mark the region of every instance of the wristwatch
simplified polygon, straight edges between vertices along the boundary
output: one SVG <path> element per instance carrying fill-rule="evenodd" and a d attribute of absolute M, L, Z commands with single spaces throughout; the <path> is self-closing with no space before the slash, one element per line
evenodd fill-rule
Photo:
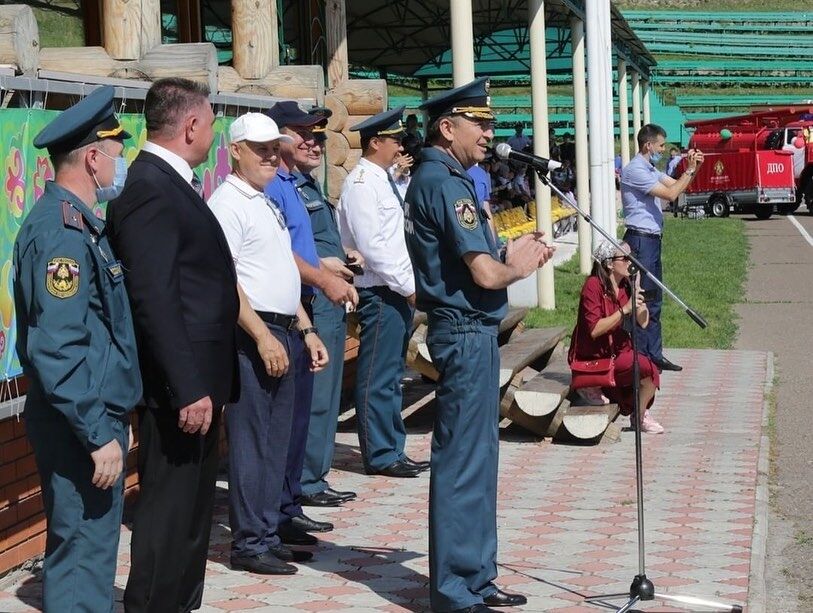
<path fill-rule="evenodd" d="M 300 330 L 300 334 L 303 339 L 309 334 L 311 333 L 319 335 L 318 334 L 318 330 L 315 326 L 311 326 L 304 329 Z"/>
<path fill-rule="evenodd" d="M 686 173 L 688 175 L 691 177 L 694 177 L 696 173 L 696 169 L 692 170 L 687 170 Z"/>

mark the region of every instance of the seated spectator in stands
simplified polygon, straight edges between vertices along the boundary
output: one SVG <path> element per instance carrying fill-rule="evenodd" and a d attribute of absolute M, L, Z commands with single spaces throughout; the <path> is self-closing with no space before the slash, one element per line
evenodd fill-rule
<path fill-rule="evenodd" d="M 562 133 L 562 141 L 559 146 L 559 150 L 561 161 L 563 162 L 567 160 L 570 162 L 571 166 L 575 166 L 575 145 L 572 134 L 568 132 Z"/>
<path fill-rule="evenodd" d="M 529 182 L 527 175 L 527 165 L 521 165 L 515 170 L 513 178 L 511 182 L 511 188 L 515 196 L 523 200 L 523 203 L 531 199 L 532 197 Z"/>
<path fill-rule="evenodd" d="M 677 171 L 677 167 L 682 158 L 682 156 L 679 149 L 675 147 L 670 147 L 670 158 L 667 164 L 666 173 L 669 177 L 676 178 Z"/>
<path fill-rule="evenodd" d="M 582 289 L 576 325 L 572 334 L 569 362 L 573 359 L 585 360 L 614 357 L 614 371 L 615 387 L 602 387 L 601 392 L 611 400 L 618 403 L 622 414 L 631 416 L 633 409 L 633 358 L 631 340 L 628 332 L 632 307 L 630 296 L 631 292 L 628 255 L 631 248 L 625 243 L 621 243 L 622 250 L 617 250 L 609 241 L 602 241 L 593 252 L 594 265 L 591 274 L 586 280 Z M 642 414 L 640 425 L 642 432 L 657 434 L 665 429 L 651 417 L 649 409 L 653 403 L 656 390 L 659 386 L 659 370 L 647 356 L 639 354 L 638 361 L 640 382 L 639 393 L 639 404 Z M 636 318 L 639 325 L 645 327 L 649 324 L 649 312 L 636 278 Z"/>
<path fill-rule="evenodd" d="M 511 150 L 522 152 L 528 147 L 531 141 L 528 137 L 523 134 L 523 130 L 524 128 L 522 123 L 517 123 L 515 126 L 515 134 L 507 140 L 507 144 L 513 149 Z"/>

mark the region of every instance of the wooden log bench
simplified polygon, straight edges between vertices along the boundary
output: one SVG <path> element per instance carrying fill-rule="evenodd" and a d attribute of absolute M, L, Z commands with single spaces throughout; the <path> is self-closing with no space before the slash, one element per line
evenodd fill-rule
<path fill-rule="evenodd" d="M 502 389 L 510 382 L 523 370 L 528 367 L 540 370 L 545 365 L 540 363 L 559 343 L 566 336 L 565 328 L 561 327 L 527 329 L 520 334 L 514 335 L 508 343 L 500 347 L 500 367 L 499 384 Z"/>
<path fill-rule="evenodd" d="M 541 372 L 522 382 L 518 376 L 506 389 L 501 401 L 500 410 L 501 416 L 508 419 L 527 430 L 542 437 L 552 437 L 558 430 L 561 420 L 557 419 L 559 412 L 569 393 L 570 372 L 564 359 L 551 361 Z"/>
<path fill-rule="evenodd" d="M 619 413 L 619 408 L 617 404 L 608 404 L 599 406 L 574 406 L 570 405 L 561 411 L 562 417 L 560 426 L 554 436 L 556 440 L 567 442 L 591 443 L 606 439 L 612 441 L 617 440 L 620 433 L 620 427 L 613 423 Z"/>

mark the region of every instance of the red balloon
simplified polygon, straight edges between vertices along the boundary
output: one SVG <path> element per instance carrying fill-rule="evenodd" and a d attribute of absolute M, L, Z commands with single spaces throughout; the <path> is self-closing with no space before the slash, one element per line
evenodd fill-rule
<path fill-rule="evenodd" d="M 804 148 L 805 146 L 805 140 L 803 136 L 796 136 L 792 141 L 793 146 L 797 148 Z"/>

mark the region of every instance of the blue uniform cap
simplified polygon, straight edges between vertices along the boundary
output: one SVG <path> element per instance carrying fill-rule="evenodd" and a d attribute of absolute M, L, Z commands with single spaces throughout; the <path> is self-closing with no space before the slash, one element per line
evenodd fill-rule
<path fill-rule="evenodd" d="M 488 77 L 479 77 L 472 82 L 437 95 L 425 101 L 419 108 L 427 112 L 430 120 L 429 124 L 444 116 L 461 115 L 474 119 L 492 120 L 495 118 L 490 106 L 490 98 L 488 94 L 489 84 Z"/>
<path fill-rule="evenodd" d="M 332 112 L 329 108 L 323 107 L 313 107 L 307 111 L 310 114 L 321 118 L 320 122 L 312 127 L 312 132 L 316 140 L 320 142 L 326 140 L 326 134 L 328 119 L 332 116 Z"/>
<path fill-rule="evenodd" d="M 111 139 L 122 141 L 132 136 L 122 128 L 116 117 L 113 104 L 114 90 L 113 86 L 104 86 L 97 89 L 74 105 L 63 111 L 53 120 L 34 138 L 33 143 L 36 148 L 47 148 L 50 155 L 66 153 L 100 140 Z"/>
<path fill-rule="evenodd" d="M 285 100 L 276 103 L 269 109 L 265 113 L 275 121 L 279 128 L 292 127 L 312 127 L 326 120 L 326 117 L 308 113 L 300 108 L 297 102 L 293 100 Z"/>
<path fill-rule="evenodd" d="M 402 121 L 402 117 L 405 107 L 401 107 L 380 113 L 369 118 L 362 122 L 351 127 L 350 131 L 359 131 L 361 138 L 370 138 L 376 136 L 389 136 L 397 138 L 403 137 L 406 132 Z"/>

